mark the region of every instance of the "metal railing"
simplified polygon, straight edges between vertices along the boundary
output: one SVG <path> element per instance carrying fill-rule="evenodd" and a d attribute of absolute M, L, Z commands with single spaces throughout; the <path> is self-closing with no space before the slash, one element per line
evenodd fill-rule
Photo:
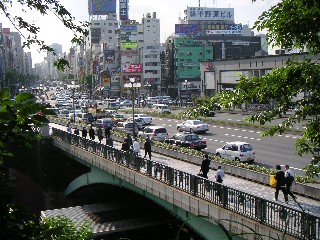
<path fill-rule="evenodd" d="M 264 199 L 260 197 L 241 191 L 186 172 L 181 171 L 160 163 L 139 157 L 132 151 L 124 151 L 72 134 L 66 132 L 60 129 L 52 128 L 52 135 L 64 141 L 98 155 L 110 161 L 112 161 L 141 173 L 147 176 L 167 184 L 173 187 L 193 195 L 241 215 L 249 218 L 262 224 L 267 225 L 295 237 L 301 239 L 316 240 L 320 240 L 320 217 L 293 207 Z"/>

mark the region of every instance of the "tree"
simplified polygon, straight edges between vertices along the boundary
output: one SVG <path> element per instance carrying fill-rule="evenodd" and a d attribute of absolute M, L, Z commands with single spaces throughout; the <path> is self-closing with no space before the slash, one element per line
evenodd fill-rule
<path fill-rule="evenodd" d="M 37 36 L 41 29 L 34 24 L 27 21 L 20 16 L 14 16 L 10 14 L 10 9 L 22 9 L 22 11 L 32 14 L 33 11 L 37 11 L 45 17 L 51 13 L 55 15 L 65 26 L 74 32 L 74 36 L 71 41 L 71 43 L 82 44 L 84 40 L 83 36 L 87 36 L 89 32 L 88 28 L 89 24 L 88 22 L 83 22 L 75 23 L 75 19 L 67 10 L 64 6 L 60 4 L 58 0 L 46 0 L 40 1 L 24 0 L 14 1 L 8 0 L 0 1 L 0 13 L 6 17 L 12 23 L 15 28 L 21 35 L 25 40 L 22 46 L 25 47 L 30 48 L 31 45 L 37 45 L 41 51 L 46 51 L 56 55 L 54 49 L 45 44 L 46 43 L 37 37 Z M 54 62 L 54 66 L 56 66 L 59 70 L 63 70 L 67 65 L 69 68 L 69 64 L 67 60 L 63 58 L 60 58 Z M 24 35 L 23 33 L 24 29 L 28 35 Z"/>
<path fill-rule="evenodd" d="M 281 125 L 274 126 L 269 130 L 264 132 L 262 136 L 272 136 L 277 133 L 282 133 L 292 127 L 295 123 L 306 122 L 303 136 L 296 143 L 297 153 L 301 156 L 304 154 L 313 153 L 314 148 L 320 146 L 320 90 L 319 86 L 320 72 L 320 66 L 317 60 L 314 62 L 309 59 L 299 61 L 294 57 L 287 62 L 285 67 L 281 68 L 275 69 L 270 73 L 259 78 L 255 77 L 250 78 L 242 76 L 237 86 L 236 91 L 222 91 L 218 96 L 219 102 L 223 107 L 251 102 L 255 99 L 259 102 L 267 102 L 274 101 L 275 107 L 250 117 L 250 121 L 254 122 L 256 121 L 263 125 L 267 122 L 271 122 L 274 117 L 280 117 L 284 119 Z M 282 48 L 291 49 L 297 48 L 302 49 L 306 48 L 314 55 L 320 54 L 320 40 L 319 36 L 320 28 L 320 1 L 316 0 L 284 0 L 263 13 L 256 22 L 254 28 L 260 31 L 264 29 L 267 30 L 267 42 L 273 46 L 278 46 Z M 306 175 L 312 177 L 316 175 L 320 172 L 319 161 L 319 157 L 314 157 L 305 168 L 307 171 Z M 301 99 L 297 96 L 301 93 L 306 93 Z M 288 113 L 291 113 L 288 118 Z"/>

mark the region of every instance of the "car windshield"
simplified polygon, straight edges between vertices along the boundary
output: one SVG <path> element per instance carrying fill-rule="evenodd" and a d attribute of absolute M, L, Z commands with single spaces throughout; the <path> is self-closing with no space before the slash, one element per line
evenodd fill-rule
<path fill-rule="evenodd" d="M 167 133 L 167 130 L 164 128 L 158 128 L 160 129 L 155 129 L 155 131 L 153 132 L 158 133 Z"/>
<path fill-rule="evenodd" d="M 138 116 L 140 117 L 149 117 L 149 116 L 145 114 L 141 114 L 141 115 Z"/>
<path fill-rule="evenodd" d="M 196 125 L 205 124 L 201 121 L 193 121 L 193 124 Z"/>
<path fill-rule="evenodd" d="M 196 135 L 187 135 L 186 138 L 187 141 L 193 141 L 201 139 Z"/>
<path fill-rule="evenodd" d="M 240 150 L 241 152 L 245 152 L 252 151 L 253 150 L 250 144 L 244 144 L 240 146 Z"/>

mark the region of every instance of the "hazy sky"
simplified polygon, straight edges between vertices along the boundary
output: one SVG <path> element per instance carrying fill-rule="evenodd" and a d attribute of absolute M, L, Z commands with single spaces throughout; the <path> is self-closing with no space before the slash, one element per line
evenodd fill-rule
<path fill-rule="evenodd" d="M 174 27 L 180 17 L 184 17 L 184 10 L 188 7 L 199 7 L 199 0 L 129 0 L 129 18 L 140 22 L 144 14 L 156 12 L 157 16 L 160 20 L 160 24 L 161 42 L 164 42 L 166 38 L 174 32 Z M 251 28 L 261 13 L 277 3 L 280 0 L 257 0 L 253 4 L 251 0 L 200 0 L 200 7 L 210 7 L 225 8 L 229 7 L 234 8 L 235 19 L 235 23 L 248 24 Z M 29 13 L 25 18 L 34 20 L 37 25 L 42 28 L 38 38 L 44 40 L 47 45 L 54 43 L 58 43 L 63 45 L 63 51 L 67 51 L 71 44 L 72 32 L 64 27 L 60 21 L 54 16 L 48 16 L 44 17 L 35 13 L 31 14 Z M 89 21 L 87 0 L 62 0 L 60 1 L 75 18 L 80 21 L 84 20 Z M 42 62 L 46 54 L 44 53 L 38 54 L 35 47 L 29 50 L 27 48 L 26 51 L 32 51 L 33 63 Z M 4 19 L 2 14 L 0 22 L 2 22 L 4 27 L 10 27 L 14 31 L 9 22 Z M 17 10 L 12 10 L 10 14 L 22 14 Z"/>

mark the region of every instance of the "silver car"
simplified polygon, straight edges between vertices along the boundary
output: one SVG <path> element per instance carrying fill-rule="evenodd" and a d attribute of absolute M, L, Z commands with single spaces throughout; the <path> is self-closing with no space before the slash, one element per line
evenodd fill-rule
<path fill-rule="evenodd" d="M 149 137 L 149 139 L 159 141 L 163 141 L 168 138 L 168 134 L 167 129 L 161 126 L 150 126 L 146 127 L 141 131 L 138 132 L 138 136 L 144 138 Z"/>
<path fill-rule="evenodd" d="M 187 120 L 181 124 L 177 124 L 177 129 L 179 132 L 184 131 L 186 131 L 192 133 L 206 133 L 209 129 L 208 124 L 206 124 L 200 120 Z"/>

